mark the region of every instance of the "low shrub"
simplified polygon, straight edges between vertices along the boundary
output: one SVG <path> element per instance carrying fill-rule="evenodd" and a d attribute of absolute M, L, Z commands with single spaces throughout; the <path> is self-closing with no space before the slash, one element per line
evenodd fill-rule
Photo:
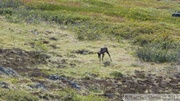
<path fill-rule="evenodd" d="M 110 76 L 113 76 L 115 78 L 122 77 L 124 75 L 122 73 L 117 71 L 114 71 L 110 73 Z"/>
<path fill-rule="evenodd" d="M 13 10 L 11 8 L 7 8 L 3 9 L 5 8 L 0 8 L 0 14 L 8 15 L 6 14 L 11 15 L 13 14 Z"/>
<path fill-rule="evenodd" d="M 145 61 L 150 62 L 155 62 L 159 63 L 166 62 L 176 62 L 178 59 L 178 53 L 179 49 L 178 48 L 176 49 L 170 49 L 164 48 L 163 44 L 155 44 L 157 45 L 145 46 L 137 49 L 136 53 L 139 58 Z"/>
<path fill-rule="evenodd" d="M 140 45 L 141 46 L 147 45 L 151 43 L 154 39 L 155 36 L 148 34 L 142 34 L 144 35 L 140 35 L 134 38 L 133 43 L 136 44 Z"/>
<path fill-rule="evenodd" d="M 111 62 L 109 61 L 105 61 L 104 63 L 103 61 L 104 67 L 106 67 L 111 65 Z"/>
<path fill-rule="evenodd" d="M 20 0 L 0 0 L 0 8 L 10 7 L 15 8 L 19 7 L 19 6 L 23 5 L 23 2 Z"/>

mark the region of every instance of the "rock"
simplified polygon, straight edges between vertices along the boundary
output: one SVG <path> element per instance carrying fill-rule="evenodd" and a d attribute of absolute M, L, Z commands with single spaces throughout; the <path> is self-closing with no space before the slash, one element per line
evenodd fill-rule
<path fill-rule="evenodd" d="M 41 89 L 45 91 L 47 91 L 47 90 L 44 84 L 40 83 L 36 83 L 32 84 L 29 84 L 28 86 L 33 89 Z"/>
<path fill-rule="evenodd" d="M 69 82 L 73 88 L 81 89 L 80 86 L 73 82 L 69 81 Z"/>
<path fill-rule="evenodd" d="M 35 88 L 38 88 L 36 89 L 41 88 L 45 88 L 45 86 L 43 84 L 39 83 L 35 85 Z"/>
<path fill-rule="evenodd" d="M 85 49 L 81 49 L 83 50 L 78 50 L 72 51 L 72 53 L 83 54 L 81 55 L 93 54 L 93 52 Z"/>
<path fill-rule="evenodd" d="M 63 78 L 63 77 L 56 75 L 50 75 L 49 78 L 51 80 L 58 80 Z"/>
<path fill-rule="evenodd" d="M 109 98 L 113 98 L 114 94 L 112 93 L 104 93 L 104 96 L 107 96 Z"/>
<path fill-rule="evenodd" d="M 57 41 L 58 39 L 59 38 L 51 37 L 48 39 L 52 40 Z"/>
<path fill-rule="evenodd" d="M 180 12 L 175 12 L 177 13 L 173 13 L 172 16 L 175 17 L 180 17 Z"/>
<path fill-rule="evenodd" d="M 56 75 L 50 75 L 49 78 L 51 80 L 62 80 L 70 84 L 71 86 L 71 87 L 79 89 L 81 89 L 79 85 L 78 85 L 74 82 L 69 80 L 64 77 Z"/>
<path fill-rule="evenodd" d="M 8 74 L 4 68 L 0 66 L 0 74 L 4 74 L 8 75 Z"/>
<path fill-rule="evenodd" d="M 0 74 L 5 74 L 11 77 L 19 77 L 20 76 L 16 71 L 11 68 L 7 67 L 5 68 L 0 66 Z"/>
<path fill-rule="evenodd" d="M 37 29 L 34 29 L 29 31 L 34 34 L 38 34 L 38 33 Z"/>
<path fill-rule="evenodd" d="M 5 82 L 0 82 L 0 86 L 1 88 L 10 89 L 9 86 L 9 84 Z"/>

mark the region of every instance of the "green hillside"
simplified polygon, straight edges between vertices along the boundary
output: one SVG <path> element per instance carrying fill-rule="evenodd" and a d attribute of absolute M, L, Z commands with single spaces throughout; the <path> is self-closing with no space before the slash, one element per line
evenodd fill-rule
<path fill-rule="evenodd" d="M 178 76 L 176 78 L 175 74 L 179 75 L 180 61 L 180 17 L 172 17 L 173 13 L 180 11 L 180 4 L 179 0 L 0 0 L 0 68 L 0 97 L 1 100 L 23 101 L 40 100 L 75 101 L 105 101 L 107 100 L 118 101 L 122 100 L 123 94 L 131 93 L 136 94 L 148 94 L 158 93 L 163 94 L 168 93 L 180 93 L 176 89 L 179 89 Z M 107 46 L 112 57 L 112 62 L 107 55 L 105 55 L 104 61 L 99 61 L 97 54 L 96 54 L 102 46 Z M 149 84 L 146 80 L 150 75 L 155 75 L 153 81 L 157 80 L 156 84 L 162 84 L 161 82 L 167 82 L 168 86 L 156 86 Z M 16 73 L 3 72 L 6 68 L 10 68 L 19 74 L 17 77 Z M 169 78 L 174 78 L 176 88 L 174 89 L 170 82 Z M 143 88 L 142 82 L 151 88 Z M 159 78 L 164 78 L 163 81 L 159 81 Z M 153 87 L 157 87 L 155 92 Z"/>

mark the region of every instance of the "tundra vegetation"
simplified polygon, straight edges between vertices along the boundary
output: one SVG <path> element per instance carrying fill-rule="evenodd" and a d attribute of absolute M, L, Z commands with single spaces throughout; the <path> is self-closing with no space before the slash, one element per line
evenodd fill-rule
<path fill-rule="evenodd" d="M 24 101 L 49 100 L 74 101 L 105 101 L 107 100 L 118 101 L 122 100 L 123 94 L 130 93 L 163 93 L 180 93 L 178 80 L 180 76 L 179 70 L 180 66 L 180 18 L 176 17 L 172 17 L 172 13 L 180 11 L 180 2 L 177 0 L 0 0 L 0 73 L 0 100 Z M 112 63 L 106 55 L 103 62 L 99 62 L 97 52 L 101 46 L 107 46 L 112 57 Z"/>

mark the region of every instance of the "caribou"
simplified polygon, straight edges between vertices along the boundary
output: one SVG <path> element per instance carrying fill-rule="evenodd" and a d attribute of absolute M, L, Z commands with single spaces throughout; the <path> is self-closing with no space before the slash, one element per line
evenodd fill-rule
<path fill-rule="evenodd" d="M 109 53 L 108 48 L 107 47 L 103 47 L 99 49 L 101 50 L 97 52 L 99 60 L 100 62 L 102 60 L 103 62 L 103 59 L 106 52 L 108 54 L 111 61 L 112 61 L 111 56 Z M 101 58 L 101 53 L 102 55 L 102 59 Z"/>

